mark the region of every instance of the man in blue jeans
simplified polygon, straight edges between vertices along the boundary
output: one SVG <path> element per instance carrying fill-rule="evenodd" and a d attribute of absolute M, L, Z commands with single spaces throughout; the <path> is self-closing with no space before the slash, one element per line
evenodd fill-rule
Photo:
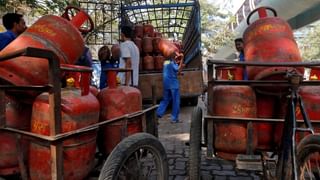
<path fill-rule="evenodd" d="M 183 54 L 179 54 L 173 53 L 169 60 L 164 61 L 163 72 L 163 98 L 157 110 L 157 116 L 161 118 L 164 114 L 168 105 L 172 99 L 172 105 L 171 122 L 174 123 L 179 123 L 180 99 L 179 84 L 178 75 L 181 71 L 183 63 Z"/>

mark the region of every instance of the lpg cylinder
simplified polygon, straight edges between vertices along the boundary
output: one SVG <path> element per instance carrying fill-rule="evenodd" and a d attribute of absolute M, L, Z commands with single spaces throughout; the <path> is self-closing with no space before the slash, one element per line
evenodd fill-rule
<path fill-rule="evenodd" d="M 101 90 L 98 96 L 99 101 L 101 106 L 100 115 L 100 121 L 107 121 L 113 118 L 119 117 L 123 115 L 135 112 L 142 110 L 142 101 L 141 92 L 136 88 L 128 86 L 117 86 L 116 77 L 117 70 L 107 70 L 108 79 L 108 87 Z M 104 142 L 103 146 L 104 148 L 103 153 L 108 154 L 112 151 L 115 146 L 125 137 L 133 134 L 138 132 L 142 132 L 142 125 L 141 118 L 134 118 L 129 120 L 127 119 L 122 120 L 108 124 L 103 128 L 103 134 Z"/>
<path fill-rule="evenodd" d="M 302 99 L 306 113 L 311 121 L 312 122 L 316 121 L 320 121 L 320 104 L 319 106 L 320 100 L 319 96 L 320 94 L 320 87 L 316 86 L 303 86 L 299 88 L 299 93 Z M 277 123 L 275 127 L 274 140 L 275 144 L 279 146 L 280 146 L 282 138 L 283 133 L 284 125 L 283 123 Z M 282 98 L 279 103 L 282 107 L 279 107 L 278 118 L 284 119 L 287 112 L 288 99 L 286 98 Z M 303 118 L 299 105 L 298 103 L 295 111 L 296 119 L 298 119 L 302 120 Z M 300 133 L 300 132 L 296 134 L 296 139 L 298 143 L 303 137 L 307 135 L 307 133 Z M 313 123 L 312 125 L 315 131 L 315 132 L 319 133 L 320 131 L 320 126 L 317 124 Z"/>
<path fill-rule="evenodd" d="M 280 96 L 277 100 L 275 104 L 275 118 L 281 119 L 285 119 L 285 118 L 287 111 L 288 97 L 286 96 Z M 282 122 L 278 122 L 274 124 L 274 132 L 273 141 L 276 148 L 280 148 L 281 143 L 282 139 L 282 135 L 284 126 L 284 123 Z"/>
<path fill-rule="evenodd" d="M 162 38 L 159 42 L 158 48 L 165 58 L 169 58 L 171 57 L 173 53 L 179 53 L 179 49 L 176 47 L 174 43 L 168 40 Z"/>
<path fill-rule="evenodd" d="M 163 65 L 164 61 L 165 60 L 163 56 L 159 55 L 158 56 L 154 56 L 154 68 L 157 70 L 162 70 L 163 69 Z"/>
<path fill-rule="evenodd" d="M 76 78 L 80 74 L 77 72 L 74 74 L 68 70 L 67 87 L 62 89 L 61 94 L 61 121 L 62 127 L 61 132 L 63 133 L 86 127 L 95 123 L 99 122 L 99 114 L 100 108 L 98 99 L 87 90 L 85 94 L 83 91 L 89 89 L 89 82 L 86 78 L 82 79 L 82 74 L 90 74 L 90 68 L 77 66 L 76 65 L 75 70 L 83 68 L 83 72 L 80 73 L 81 78 Z M 69 138 L 63 141 L 63 157 L 64 179 L 82 180 L 86 177 L 93 167 L 94 163 L 94 157 L 96 150 L 96 141 L 97 131 L 91 131 L 82 134 L 75 137 Z M 51 155 L 49 147 L 34 142 L 30 144 L 29 163 L 30 179 L 51 180 Z M 48 93 L 43 93 L 37 97 L 33 105 L 31 125 L 31 132 L 43 135 L 50 135 L 50 127 L 49 123 L 50 119 L 49 98 Z M 86 84 L 87 87 L 81 89 L 74 87 L 77 83 L 81 85 Z M 74 82 L 78 80 L 87 82 Z"/>
<path fill-rule="evenodd" d="M 134 42 L 138 48 L 141 54 L 142 50 L 142 42 L 141 38 L 137 37 L 135 39 L 134 37 Z"/>
<path fill-rule="evenodd" d="M 261 123 L 256 123 L 254 127 L 255 129 L 256 127 L 255 132 L 257 132 L 258 142 L 257 149 L 264 150 L 271 150 L 273 147 L 274 141 L 273 143 L 274 131 L 274 126 L 272 123 L 264 122 L 259 122 Z M 257 114 L 258 119 L 259 118 L 274 118 L 275 113 L 274 110 L 275 105 L 276 101 L 276 96 L 272 96 L 258 93 L 256 93 Z"/>
<path fill-rule="evenodd" d="M 161 37 L 156 37 L 152 39 L 154 40 L 152 42 L 153 46 L 153 52 L 156 53 L 160 53 L 159 44 L 159 43 L 161 39 Z"/>
<path fill-rule="evenodd" d="M 140 57 L 139 66 L 139 70 L 142 71 L 143 69 L 143 57 Z"/>
<path fill-rule="evenodd" d="M 310 71 L 309 80 L 319 80 L 320 78 L 320 67 L 312 67 Z"/>
<path fill-rule="evenodd" d="M 134 29 L 135 35 L 135 36 L 139 38 L 143 38 L 143 25 L 141 24 L 136 24 Z"/>
<path fill-rule="evenodd" d="M 99 91 L 97 87 L 93 86 L 90 85 L 89 89 L 91 93 L 95 96 L 97 96 L 99 92 Z"/>
<path fill-rule="evenodd" d="M 320 121 L 320 87 L 316 86 L 302 86 L 304 87 L 300 87 L 300 89 L 299 93 L 303 101 L 306 112 L 310 120 L 315 121 Z M 298 109 L 297 107 L 296 113 L 297 119 L 303 119 L 302 114 L 299 107 Z M 320 131 L 320 126 L 317 124 L 313 124 L 314 129 L 316 133 L 319 133 Z"/>
<path fill-rule="evenodd" d="M 304 87 L 300 87 L 300 91 L 299 93 L 302 99 L 304 104 L 305 110 L 311 122 L 317 122 L 317 125 L 316 123 L 312 123 L 312 125 L 316 134 L 320 133 L 320 125 L 318 124 L 320 120 L 320 87 L 318 86 L 302 86 Z M 318 164 L 320 160 L 319 154 L 315 155 L 314 154 L 312 158 L 311 156 L 311 168 L 314 169 L 318 168 Z M 299 142 L 305 137 L 311 134 L 309 133 L 305 133 L 301 132 L 296 135 L 297 141 L 298 142 Z M 303 119 L 302 114 L 300 108 L 296 108 L 296 113 L 297 119 Z"/>
<path fill-rule="evenodd" d="M 216 69 L 216 78 L 219 80 L 243 80 L 243 69 L 242 67 L 234 66 L 216 66 L 215 71 Z"/>
<path fill-rule="evenodd" d="M 144 53 L 152 53 L 153 49 L 153 38 L 151 37 L 144 37 L 143 39 L 142 46 L 143 44 L 143 49 Z"/>
<path fill-rule="evenodd" d="M 153 56 L 147 55 L 143 58 L 143 69 L 146 70 L 154 70 L 155 66 L 154 65 L 154 60 Z"/>
<path fill-rule="evenodd" d="M 0 53 L 2 55 L 8 54 L 14 51 L 30 47 L 46 49 L 51 50 L 58 56 L 58 60 L 63 64 L 74 64 L 75 62 L 81 55 L 84 50 L 84 41 L 78 28 L 89 18 L 90 22 L 93 22 L 88 15 L 82 11 L 79 11 L 77 15 L 70 21 L 61 17 L 50 15 L 43 16 L 38 20 L 24 32 L 20 35 L 5 48 Z M 0 78 L 11 84 L 18 85 L 42 85 L 48 82 L 48 61 L 40 58 L 35 58 L 20 56 L 7 61 L 0 62 Z M 91 29 L 94 23 L 91 23 Z"/>
<path fill-rule="evenodd" d="M 277 63 L 284 62 L 301 62 L 301 58 L 297 44 L 294 39 L 293 33 L 291 28 L 289 24 L 285 21 L 277 17 L 276 18 L 277 14 L 275 10 L 269 7 L 261 7 L 254 10 L 248 15 L 247 22 L 249 26 L 245 31 L 243 36 L 244 38 L 244 48 L 245 60 L 249 62 L 273 62 Z M 283 79 L 287 71 L 294 69 L 290 67 L 269 67 L 247 66 L 248 75 L 249 79 L 261 80 L 265 79 L 270 80 L 274 80 Z M 258 11 L 259 19 L 254 22 L 250 25 L 250 19 L 253 14 Z M 268 17 L 267 10 L 271 11 L 275 17 Z M 304 68 L 296 68 L 299 72 L 303 74 Z"/>
<path fill-rule="evenodd" d="M 215 86 L 213 89 L 213 96 L 212 103 L 213 101 L 212 113 L 217 116 L 254 118 L 256 117 L 256 99 L 255 94 L 252 88 L 248 86 L 229 86 Z M 215 138 L 214 142 L 215 144 L 215 148 L 218 157 L 229 160 L 235 160 L 236 154 L 245 154 L 247 149 L 247 123 L 228 122 L 224 123 L 215 123 Z M 257 132 L 253 131 L 253 151 L 257 145 L 257 138 L 256 133 Z"/>
<path fill-rule="evenodd" d="M 24 157 L 27 157 L 28 153 L 28 141 L 22 137 L 20 142 L 14 134 L 1 131 L 0 134 L 0 175 L 10 175 L 15 174 L 20 172 L 18 160 L 19 153 L 23 153 Z M 22 103 L 16 99 L 8 96 L 5 97 L 6 107 L 6 126 L 8 127 L 26 131 L 30 131 L 30 126 L 32 107 L 31 105 Z M 21 143 L 21 152 L 18 151 L 16 144 Z"/>
<path fill-rule="evenodd" d="M 146 37 L 154 37 L 154 29 L 153 25 L 149 24 L 144 24 L 143 27 L 143 35 Z"/>
<path fill-rule="evenodd" d="M 302 99 L 306 113 L 309 118 L 312 122 L 317 122 L 317 125 L 316 123 L 312 123 L 312 125 L 316 134 L 320 133 L 320 126 L 318 123 L 320 120 L 320 87 L 318 86 L 303 86 L 299 88 L 299 93 Z M 283 132 L 283 124 L 277 126 L 277 131 L 275 134 L 275 140 L 278 145 L 280 145 Z M 300 132 L 296 133 L 296 142 L 297 144 L 305 137 L 311 134 L 309 133 L 311 132 Z M 319 155 L 312 155 L 311 160 L 311 169 L 313 169 L 313 167 L 317 167 L 318 163 L 319 163 L 320 159 Z M 301 110 L 298 106 L 295 112 L 296 118 L 302 120 L 303 118 Z M 283 107 L 287 105 L 287 103 L 283 103 Z"/>

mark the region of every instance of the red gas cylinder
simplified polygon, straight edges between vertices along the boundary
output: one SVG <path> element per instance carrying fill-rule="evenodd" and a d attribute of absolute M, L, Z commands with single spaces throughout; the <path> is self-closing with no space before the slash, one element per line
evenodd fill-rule
<path fill-rule="evenodd" d="M 316 86 L 302 86 L 304 87 L 300 87 L 300 91 L 299 94 L 301 95 L 302 101 L 303 99 L 305 109 L 308 116 L 310 120 L 320 121 L 320 87 Z M 300 109 L 295 111 L 297 112 L 296 113 L 297 119 L 303 119 L 302 116 Z M 313 126 L 315 130 L 315 132 L 319 133 L 320 131 L 320 126 L 317 126 L 315 123 Z"/>
<path fill-rule="evenodd" d="M 320 121 L 320 87 L 316 86 L 301 86 L 300 89 L 299 93 L 303 101 L 305 110 L 311 122 L 316 122 Z M 280 124 L 276 126 L 274 139 L 275 138 L 276 145 L 280 146 L 282 134 L 283 132 L 283 124 Z M 311 133 L 298 132 L 300 133 L 296 133 L 296 143 L 298 144 L 302 139 L 310 134 Z M 303 119 L 302 114 L 300 108 L 297 107 L 295 113 L 297 119 Z M 311 164 L 314 165 L 320 161 L 320 160 L 319 156 L 315 156 L 311 158 Z M 320 133 L 320 128 L 319 124 L 317 124 L 313 123 L 312 125 L 315 131 L 315 133 Z M 282 107 L 286 107 L 287 103 L 283 103 Z M 282 113 L 282 116 L 284 116 L 284 113 Z"/>
<path fill-rule="evenodd" d="M 304 87 L 300 87 L 300 89 L 299 93 L 303 101 L 305 110 L 311 122 L 316 122 L 320 121 L 320 87 L 316 86 L 302 86 Z M 296 108 L 296 112 L 295 112 L 297 120 L 298 119 L 303 119 L 302 113 L 300 108 Z M 305 133 L 301 132 L 303 133 L 297 133 L 297 141 L 299 142 L 302 138 L 306 136 L 311 133 Z M 318 124 L 312 123 L 315 133 L 319 133 L 320 131 L 320 125 Z"/>
<path fill-rule="evenodd" d="M 304 87 L 300 87 L 300 91 L 299 93 L 304 103 L 304 106 L 307 114 L 311 122 L 319 122 L 320 120 L 320 87 L 318 86 L 302 86 Z M 319 155 L 314 155 L 311 159 L 311 163 L 312 167 L 317 168 L 318 162 L 319 164 L 320 159 Z M 300 142 L 302 138 L 306 137 L 307 136 L 311 134 L 309 133 L 299 133 L 296 135 L 297 141 L 298 142 Z M 318 124 L 313 123 L 312 125 L 314 129 L 315 133 L 320 133 L 320 125 Z M 303 119 L 300 109 L 297 109 L 296 112 L 297 119 Z"/>
<path fill-rule="evenodd" d="M 142 42 L 141 38 L 137 37 L 135 39 L 134 37 L 134 42 L 138 48 L 141 54 L 142 50 Z"/>
<path fill-rule="evenodd" d="M 176 47 L 174 43 L 168 40 L 162 38 L 159 43 L 159 46 L 158 47 L 161 52 L 165 58 L 169 58 L 171 57 L 173 53 L 177 53 L 176 54 L 180 52 L 178 48 Z"/>
<path fill-rule="evenodd" d="M 177 41 L 172 42 L 176 45 L 175 46 L 179 49 L 180 52 L 182 50 L 182 46 L 181 42 Z"/>
<path fill-rule="evenodd" d="M 309 79 L 310 80 L 319 80 L 320 78 L 320 67 L 312 67 L 310 72 Z"/>
<path fill-rule="evenodd" d="M 97 96 L 99 92 L 98 88 L 97 88 L 94 86 L 90 86 L 89 89 L 91 93 L 95 96 Z"/>
<path fill-rule="evenodd" d="M 154 70 L 155 68 L 154 64 L 155 65 L 153 56 L 147 55 L 143 58 L 143 69 L 146 70 Z"/>
<path fill-rule="evenodd" d="M 286 114 L 287 110 L 287 106 L 288 100 L 287 96 L 282 96 L 276 101 L 275 112 L 275 118 L 281 119 L 285 119 Z M 274 134 L 273 141 L 275 145 L 279 148 L 281 144 L 282 138 L 281 140 L 284 126 L 284 124 L 283 122 L 279 122 L 274 125 Z"/>
<path fill-rule="evenodd" d="M 120 45 L 118 44 L 114 44 L 113 46 L 112 44 L 111 51 L 112 58 L 118 60 L 120 57 L 121 53 L 120 49 Z"/>
<path fill-rule="evenodd" d="M 137 46 L 141 54 L 142 50 L 142 42 L 141 38 L 136 37 L 136 38 L 133 39 L 133 41 Z"/>
<path fill-rule="evenodd" d="M 153 38 L 151 37 L 144 37 L 143 40 L 143 49 L 144 53 L 152 53 L 153 49 Z"/>
<path fill-rule="evenodd" d="M 135 35 L 135 36 L 139 38 L 143 38 L 143 29 L 144 31 L 143 26 L 142 24 L 136 24 L 134 29 Z"/>
<path fill-rule="evenodd" d="M 73 86 L 77 83 L 74 82 L 80 78 L 74 78 L 79 73 L 72 74 L 72 72 L 68 72 L 67 87 L 62 89 L 61 94 L 61 104 L 62 128 L 61 132 L 64 133 L 88 126 L 95 123 L 99 122 L 99 114 L 100 108 L 98 99 L 88 91 L 85 94 L 82 90 L 89 89 L 89 81 L 81 78 L 80 80 L 86 80 L 87 88 L 82 88 L 80 89 Z M 95 131 L 82 134 L 76 137 L 64 140 L 63 145 L 63 157 L 64 179 L 75 179 L 80 180 L 85 178 L 93 167 L 94 163 L 94 157 L 96 150 L 96 138 L 97 134 Z M 29 162 L 29 166 L 30 178 L 42 180 L 51 179 L 51 156 L 49 147 L 34 143 L 31 143 L 30 147 Z M 32 119 L 31 124 L 31 132 L 44 135 L 50 135 L 50 127 L 49 123 L 50 115 L 49 110 L 48 93 L 43 93 L 37 97 L 33 105 Z M 87 74 L 87 70 L 85 66 L 84 72 L 80 74 L 83 78 L 83 74 Z M 83 83 L 78 81 L 78 84 L 85 84 Z M 76 67 L 77 69 L 81 67 Z"/>
<path fill-rule="evenodd" d="M 273 124 L 265 122 L 266 123 L 256 123 L 254 127 L 258 137 L 258 144 L 257 149 L 264 150 L 269 150 L 273 148 L 274 126 Z M 274 118 L 275 113 L 274 112 L 274 108 L 276 100 L 276 96 L 271 96 L 258 93 L 256 93 L 257 115 L 258 118 Z"/>
<path fill-rule="evenodd" d="M 153 38 L 152 45 L 153 43 L 153 49 L 154 53 L 160 53 L 161 52 L 159 48 L 159 44 L 161 39 L 161 37 L 157 37 Z"/>
<path fill-rule="evenodd" d="M 88 15 L 82 11 L 78 11 L 80 12 L 70 21 L 60 17 L 51 15 L 47 15 L 42 17 L 38 20 L 23 33 L 20 35 L 4 49 L 0 52 L 0 56 L 8 53 L 28 47 L 42 48 L 52 50 L 58 57 L 61 64 L 74 64 L 76 60 L 80 57 L 84 49 L 84 42 L 81 34 L 78 28 L 89 18 L 90 22 L 93 22 Z M 42 85 L 48 82 L 48 63 L 45 59 L 33 58 L 21 56 L 7 61 L 0 62 L 0 78 L 11 84 L 18 85 Z M 91 23 L 92 27 L 93 23 Z"/>
<path fill-rule="evenodd" d="M 16 144 L 17 144 L 17 140 L 16 136 L 11 133 L 7 133 L 2 131 L 0 133 L 0 175 L 10 175 L 15 174 L 20 172 L 18 161 L 18 155 Z M 32 105 L 22 103 L 11 97 L 6 96 L 6 126 L 9 127 L 21 130 L 28 131 L 30 130 L 30 125 L 32 109 Z M 29 141 L 22 138 L 20 142 L 21 146 L 21 152 L 25 155 L 23 156 L 27 158 L 28 152 Z"/>
<path fill-rule="evenodd" d="M 231 117 L 240 117 L 256 118 L 256 99 L 255 94 L 252 88 L 248 86 L 215 86 L 213 89 L 213 98 L 212 100 L 213 104 L 212 111 L 213 115 Z M 236 154 L 242 154 L 246 153 L 247 139 L 247 123 L 235 123 L 215 123 L 215 148 L 218 157 L 230 160 L 235 160 Z M 257 139 L 256 132 L 253 132 L 253 149 L 255 149 L 257 145 Z"/>
<path fill-rule="evenodd" d="M 244 38 L 244 48 L 245 60 L 249 62 L 301 62 L 301 58 L 297 44 L 294 39 L 292 30 L 287 22 L 277 17 L 276 11 L 274 9 L 267 7 L 261 7 L 256 9 L 249 14 L 247 19 L 248 27 L 245 31 L 243 36 Z M 248 75 L 249 79 L 266 79 L 270 80 L 275 79 L 283 79 L 286 71 L 294 69 L 289 67 L 258 67 L 250 66 L 247 67 Z M 250 23 L 250 18 L 257 10 L 260 18 L 251 24 Z M 275 17 L 267 17 L 267 13 L 266 9 L 272 11 Z M 299 72 L 303 73 L 303 68 L 296 68 Z"/>
<path fill-rule="evenodd" d="M 141 92 L 136 88 L 128 86 L 117 86 L 116 79 L 116 70 L 114 71 L 107 71 L 108 77 L 108 87 L 101 90 L 98 96 L 99 101 L 101 106 L 100 117 L 100 121 L 106 121 L 110 119 L 119 117 L 123 115 L 135 112 L 142 110 L 142 101 Z M 123 138 L 127 136 L 138 132 L 142 132 L 142 127 L 141 118 L 134 118 L 136 119 L 125 120 L 114 122 L 107 125 L 103 128 L 104 148 L 106 154 L 109 154 L 113 149 Z"/>
<path fill-rule="evenodd" d="M 140 57 L 139 66 L 139 70 L 143 70 L 143 59 L 144 58 Z"/>
<path fill-rule="evenodd" d="M 149 24 L 144 24 L 143 27 L 143 32 L 145 37 L 154 37 L 154 29 L 153 25 Z"/>
<path fill-rule="evenodd" d="M 238 66 L 217 66 L 215 70 L 216 70 L 216 78 L 219 80 L 243 80 L 243 68 Z"/>
<path fill-rule="evenodd" d="M 162 70 L 163 69 L 163 65 L 164 61 L 165 60 L 163 56 L 159 55 L 158 56 L 154 56 L 154 68 L 157 70 Z"/>

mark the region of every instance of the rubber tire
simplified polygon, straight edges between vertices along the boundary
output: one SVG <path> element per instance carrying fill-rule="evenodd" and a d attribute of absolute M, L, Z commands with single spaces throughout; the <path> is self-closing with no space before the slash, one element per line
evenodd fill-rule
<path fill-rule="evenodd" d="M 297 158 L 298 168 L 298 172 L 299 178 L 301 173 L 300 171 L 303 166 L 309 155 L 315 152 L 319 152 L 320 154 L 320 136 L 318 135 L 309 135 L 302 139 L 302 141 L 298 144 L 297 151 Z"/>
<path fill-rule="evenodd" d="M 150 134 L 144 133 L 137 133 L 128 137 L 123 140 L 116 146 L 108 157 L 100 173 L 99 180 L 112 180 L 117 179 L 117 175 L 123 164 L 131 155 L 133 153 L 138 149 L 143 147 L 147 147 L 152 150 L 155 154 L 160 160 L 161 168 L 160 166 L 162 178 L 161 176 L 160 180 L 164 179 L 164 180 L 168 179 L 169 173 L 168 162 L 165 149 L 159 140 Z"/>
<path fill-rule="evenodd" d="M 189 174 L 190 180 L 199 180 L 200 178 L 200 174 L 201 152 L 201 146 L 202 126 L 202 109 L 199 107 L 195 107 L 193 110 L 192 114 L 190 132 L 190 142 L 189 161 Z"/>

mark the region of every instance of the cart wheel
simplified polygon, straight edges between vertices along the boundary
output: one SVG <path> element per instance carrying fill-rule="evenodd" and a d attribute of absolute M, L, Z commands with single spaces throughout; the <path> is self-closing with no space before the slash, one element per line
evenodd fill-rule
<path fill-rule="evenodd" d="M 145 133 L 138 133 L 128 137 L 122 141 L 116 146 L 107 159 L 100 173 L 99 180 L 109 180 L 120 179 L 140 180 L 155 179 L 159 180 L 168 179 L 168 167 L 166 153 L 164 148 L 160 141 L 153 136 L 149 134 Z"/>
<path fill-rule="evenodd" d="M 299 143 L 297 150 L 297 157 L 298 169 L 299 179 L 303 180 L 306 179 L 310 180 L 313 179 L 320 179 L 320 136 L 318 135 L 310 135 L 306 137 Z"/>
<path fill-rule="evenodd" d="M 190 132 L 190 144 L 189 163 L 189 174 L 190 180 L 196 180 L 200 179 L 200 169 L 201 153 L 201 149 L 202 121 L 202 109 L 199 107 L 195 107 L 192 113 L 191 123 Z"/>

